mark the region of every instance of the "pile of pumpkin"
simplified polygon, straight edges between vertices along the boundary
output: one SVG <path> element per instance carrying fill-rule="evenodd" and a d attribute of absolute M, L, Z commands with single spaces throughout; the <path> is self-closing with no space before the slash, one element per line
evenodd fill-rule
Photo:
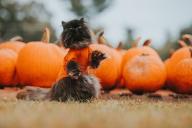
<path fill-rule="evenodd" d="M 89 46 L 94 50 L 99 50 L 107 55 L 107 59 L 103 60 L 98 68 L 94 69 L 88 68 L 88 73 L 96 75 L 100 80 L 103 89 L 107 90 L 117 88 L 126 88 L 135 93 L 154 92 L 166 86 L 176 92 L 180 93 L 191 94 L 192 92 L 192 47 L 186 45 L 184 41 L 180 41 L 182 48 L 181 48 L 174 52 L 172 56 L 164 62 L 161 59 L 155 50 L 149 46 L 151 44 L 151 40 L 146 40 L 141 47 L 137 46 L 138 40 L 129 50 L 124 50 L 120 48 L 113 48 L 101 43 L 105 42 L 103 36 L 104 35 L 100 35 L 97 41 Z M 56 81 L 62 77 L 63 71 L 63 59 L 69 50 L 62 47 L 60 47 L 53 43 L 49 43 L 49 37 L 50 33 L 47 27 L 44 32 L 43 37 L 41 41 L 34 41 L 26 43 L 18 41 L 12 40 L 6 42 L 0 43 L 0 85 L 4 87 L 25 86 L 34 86 L 39 87 L 50 88 Z M 191 41 L 192 39 L 190 35 L 185 35 L 183 40 L 187 39 Z"/>

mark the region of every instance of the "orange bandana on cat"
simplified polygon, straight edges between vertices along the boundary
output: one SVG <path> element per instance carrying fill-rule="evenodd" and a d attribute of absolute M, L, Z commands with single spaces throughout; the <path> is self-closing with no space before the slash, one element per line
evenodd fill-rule
<path fill-rule="evenodd" d="M 92 51 L 91 50 L 88 46 L 87 48 L 77 49 L 70 49 L 66 56 L 64 58 L 64 69 L 66 69 L 66 67 L 67 63 L 72 60 L 78 63 L 80 67 L 82 72 L 86 72 L 88 66 L 90 61 L 90 56 Z M 66 70 L 65 71 L 65 76 L 66 74 Z"/>

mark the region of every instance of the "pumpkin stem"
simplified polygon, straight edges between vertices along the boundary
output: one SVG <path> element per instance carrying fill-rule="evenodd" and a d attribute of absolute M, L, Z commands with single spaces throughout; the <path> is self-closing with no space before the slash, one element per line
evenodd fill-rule
<path fill-rule="evenodd" d="M 187 45 L 184 41 L 180 40 L 178 42 L 181 48 L 182 47 L 187 47 Z"/>
<path fill-rule="evenodd" d="M 101 32 L 100 32 L 97 38 L 97 40 L 98 44 L 102 44 L 106 45 L 110 47 L 112 47 L 107 41 L 105 37 L 104 36 L 104 31 L 103 31 Z"/>
<path fill-rule="evenodd" d="M 191 46 L 192 44 L 192 35 L 188 34 L 186 34 L 182 36 L 182 39 L 185 40 L 189 41 Z"/>
<path fill-rule="evenodd" d="M 47 43 L 49 43 L 50 39 L 50 31 L 48 27 L 45 27 L 44 32 L 43 30 L 43 35 L 41 41 Z"/>
<path fill-rule="evenodd" d="M 134 48 L 132 47 L 137 47 L 141 39 L 140 35 L 139 37 L 136 38 L 132 43 L 131 47 Z"/>
<path fill-rule="evenodd" d="M 190 56 L 192 59 L 192 48 L 189 48 Z"/>
<path fill-rule="evenodd" d="M 144 41 L 143 46 L 148 46 L 152 43 L 151 39 L 148 39 Z"/>
<path fill-rule="evenodd" d="M 98 36 L 99 37 L 105 36 L 104 35 L 104 31 L 101 31 Z"/>
<path fill-rule="evenodd" d="M 123 42 L 121 40 L 116 48 L 118 50 L 122 49 L 123 47 Z"/>
<path fill-rule="evenodd" d="M 20 36 L 15 36 L 10 39 L 8 40 L 13 41 L 23 41 L 23 38 Z"/>
<path fill-rule="evenodd" d="M 149 56 L 151 54 L 146 53 L 142 53 L 141 56 Z"/>
<path fill-rule="evenodd" d="M 104 33 L 104 31 L 103 31 L 99 33 L 97 41 L 98 41 L 98 44 L 106 44 L 106 40 L 103 35 Z"/>

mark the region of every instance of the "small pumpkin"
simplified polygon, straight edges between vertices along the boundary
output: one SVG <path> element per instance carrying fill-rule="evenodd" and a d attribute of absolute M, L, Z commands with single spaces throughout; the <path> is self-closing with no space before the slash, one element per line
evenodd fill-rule
<path fill-rule="evenodd" d="M 0 66 L 1 64 L 0 69 L 0 85 L 4 86 L 2 87 L 7 86 L 15 86 L 17 83 L 18 82 L 16 78 L 16 71 L 15 67 L 17 58 L 17 53 L 10 49 L 3 48 L 5 49 L 0 49 Z"/>
<path fill-rule="evenodd" d="M 52 85 L 58 78 L 59 73 L 63 67 L 63 60 L 65 53 L 62 49 L 57 46 L 57 45 L 49 43 L 49 41 L 50 33 L 48 28 L 45 28 L 45 29 L 42 41 L 35 41 L 27 43 L 21 50 L 18 55 L 18 58 L 16 66 L 17 72 L 18 77 L 21 85 L 25 85 L 43 87 L 51 87 Z"/>
<path fill-rule="evenodd" d="M 132 57 L 125 66 L 123 70 L 123 77 L 125 84 L 126 87 L 133 92 L 136 93 L 152 92 L 156 91 L 162 87 L 163 86 L 166 79 L 166 69 L 164 65 L 164 64 L 160 58 L 150 54 L 142 53 L 142 54 Z"/>

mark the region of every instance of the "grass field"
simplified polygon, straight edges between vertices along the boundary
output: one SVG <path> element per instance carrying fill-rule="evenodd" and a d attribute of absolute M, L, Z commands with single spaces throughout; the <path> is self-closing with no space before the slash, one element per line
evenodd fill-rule
<path fill-rule="evenodd" d="M 192 102 L 179 100 L 180 101 L 160 101 L 148 100 L 134 99 L 129 98 L 125 99 L 121 99 L 117 100 L 113 99 L 105 100 L 104 99 L 98 100 L 88 103 L 77 103 L 71 102 L 67 103 L 51 102 L 46 101 L 46 102 L 19 101 L 10 101 L 0 100 L 0 128 L 37 128 L 42 127 L 49 128 L 53 127 L 54 128 L 64 127 L 66 128 L 70 127 L 91 128 L 100 128 L 104 127 L 109 128 L 126 128 L 130 127 L 141 128 L 147 128 L 151 127 L 155 128 L 159 127 L 166 128 L 174 127 L 172 128 L 192 128 Z"/>

